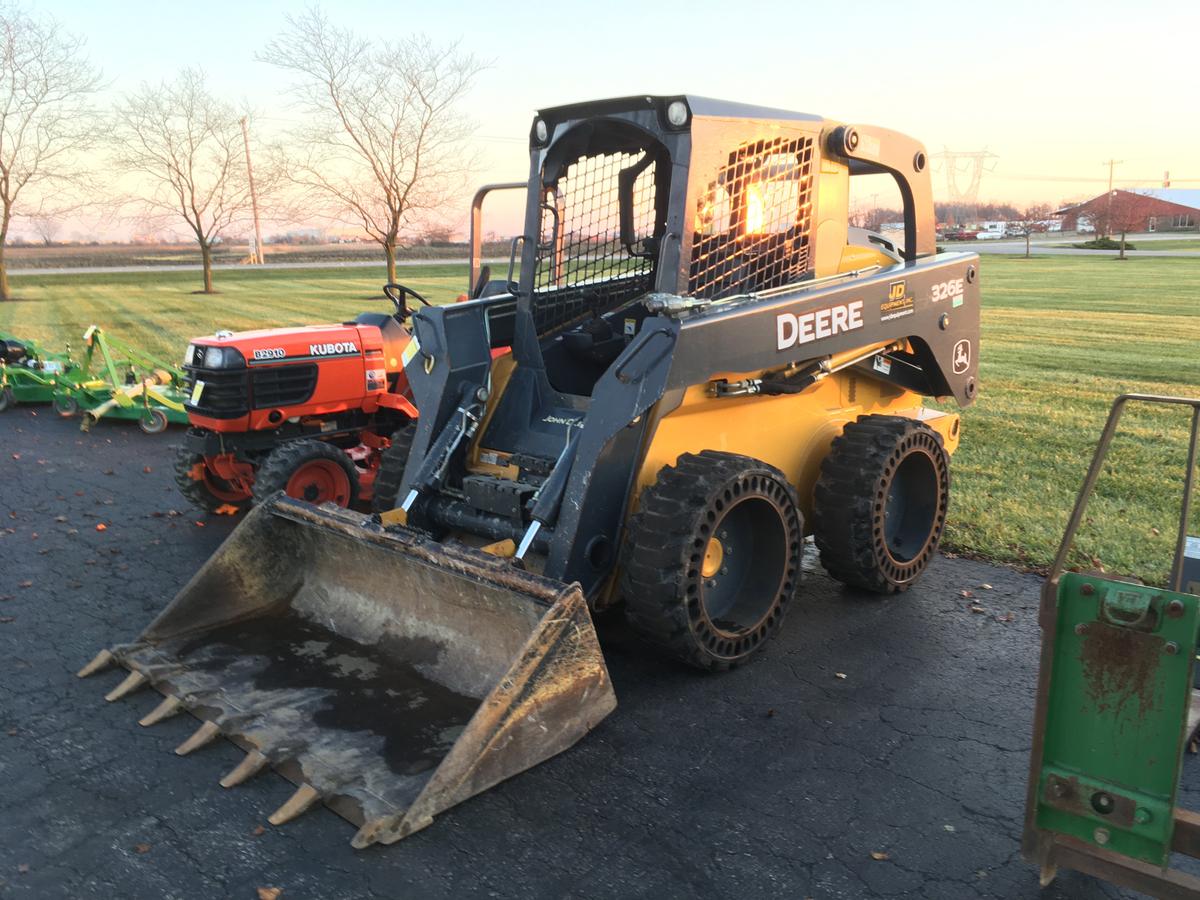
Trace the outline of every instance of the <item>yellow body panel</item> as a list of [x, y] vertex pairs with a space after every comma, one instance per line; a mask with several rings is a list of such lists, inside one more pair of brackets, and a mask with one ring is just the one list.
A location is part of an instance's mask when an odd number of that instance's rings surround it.
[[[947, 452], [954, 453], [959, 440], [958, 415], [922, 408], [920, 395], [894, 387], [875, 379], [848, 370], [830, 376], [799, 395], [718, 398], [710, 395], [705, 384], [689, 387], [680, 406], [651, 424], [654, 430], [637, 479], [636, 493], [653, 483], [663, 466], [674, 464], [680, 455], [709, 449], [754, 457], [781, 469], [798, 491], [804, 516], [811, 519], [811, 494], [822, 462], [831, 444], [847, 424], [862, 415], [881, 414], [919, 418], [942, 435]], [[731, 375], [732, 380], [747, 376]]]

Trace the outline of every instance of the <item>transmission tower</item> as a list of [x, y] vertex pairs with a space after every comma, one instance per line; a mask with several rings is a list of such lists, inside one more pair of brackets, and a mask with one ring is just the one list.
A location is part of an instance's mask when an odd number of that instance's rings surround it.
[[[930, 157], [934, 162], [933, 172], [945, 172], [948, 202], [966, 208], [971, 216], [977, 218], [978, 193], [983, 174], [994, 171], [998, 156], [986, 150], [976, 151], [952, 151], [946, 149]], [[965, 175], [965, 186], [962, 184]]]

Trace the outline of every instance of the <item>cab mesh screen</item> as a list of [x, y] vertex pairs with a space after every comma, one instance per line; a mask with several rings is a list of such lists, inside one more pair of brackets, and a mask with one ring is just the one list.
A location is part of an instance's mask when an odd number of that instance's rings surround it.
[[687, 292], [693, 296], [712, 299], [786, 285], [805, 276], [809, 272], [813, 142], [811, 138], [779, 138], [746, 143], [732, 152], [697, 203]]
[[[651, 289], [654, 263], [653, 241], [656, 219], [656, 164], [641, 151], [607, 153], [583, 156], [573, 162], [543, 198], [532, 307], [539, 335], [593, 313], [602, 313]], [[622, 240], [620, 184], [623, 171], [632, 182], [626, 215], [633, 239], [628, 245]]]

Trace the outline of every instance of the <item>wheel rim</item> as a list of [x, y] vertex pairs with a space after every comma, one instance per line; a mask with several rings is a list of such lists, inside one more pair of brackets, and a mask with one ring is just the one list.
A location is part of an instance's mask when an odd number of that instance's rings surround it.
[[901, 564], [910, 562], [920, 554], [929, 540], [936, 520], [939, 496], [937, 473], [932, 459], [926, 453], [915, 453], [902, 460], [897, 468], [888, 489], [884, 510], [884, 529], [885, 545], [891, 558]]
[[288, 496], [315, 504], [331, 502], [343, 507], [349, 506], [350, 496], [350, 478], [340, 465], [332, 460], [316, 459], [307, 462], [298, 467], [288, 480], [285, 491]]
[[932, 435], [917, 431], [899, 445], [885, 469], [876, 502], [874, 533], [877, 556], [884, 574], [894, 583], [901, 584], [912, 579], [922, 571], [936, 548], [944, 526], [948, 493], [948, 471], [943, 454]]
[[721, 495], [713, 500], [700, 525], [687, 584], [687, 604], [694, 634], [713, 656], [734, 660], [747, 655], [772, 633], [793, 593], [799, 573], [801, 526], [786, 487], [771, 477], [749, 475], [727, 486]]

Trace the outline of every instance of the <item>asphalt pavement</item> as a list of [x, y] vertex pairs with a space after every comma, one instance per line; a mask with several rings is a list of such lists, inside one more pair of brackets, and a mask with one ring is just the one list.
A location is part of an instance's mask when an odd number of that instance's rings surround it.
[[[136, 721], [158, 702], [152, 690], [109, 705], [102, 697], [122, 676], [115, 670], [81, 681], [73, 673], [99, 649], [134, 637], [236, 525], [186, 508], [170, 478], [175, 431], [151, 438], [127, 423], [102, 421], [87, 435], [45, 409], [19, 408], [0, 417], [0, 896], [19, 898], [257, 898], [259, 888], [279, 888], [279, 898], [644, 897], [941, 898], [1077, 898], [1130, 896], [1083, 875], [1066, 872], [1044, 893], [1019, 850], [1038, 646], [1037, 577], [964, 559], [939, 558], [916, 590], [887, 600], [846, 591], [814, 568], [780, 635], [753, 664], [726, 675], [703, 675], [649, 655], [618, 622], [599, 625], [620, 707], [577, 747], [439, 816], [431, 827], [391, 847], [351, 850], [352, 826], [321, 807], [278, 829], [265, 821], [294, 788], [272, 772], [228, 791], [216, 783], [243, 755], [223, 740], [182, 759], [171, 751], [196, 725], [187, 715], [144, 729]], [[1200, 807], [1200, 761], [1188, 757], [1181, 803]]]

